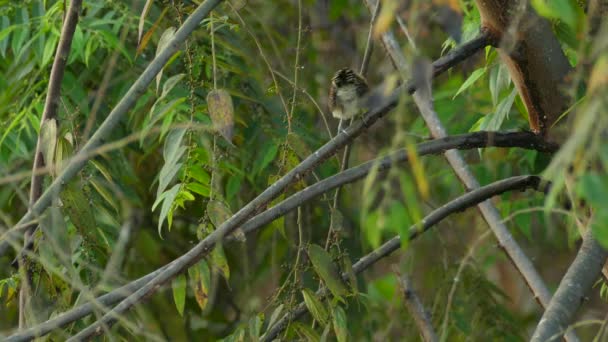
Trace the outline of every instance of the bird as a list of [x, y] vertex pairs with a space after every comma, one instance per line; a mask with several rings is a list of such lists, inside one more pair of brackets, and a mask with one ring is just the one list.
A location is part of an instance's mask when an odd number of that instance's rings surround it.
[[363, 99], [369, 91], [369, 87], [364, 77], [349, 68], [342, 68], [336, 72], [332, 79], [329, 94], [329, 108], [334, 118], [342, 120], [348, 120], [362, 113]]

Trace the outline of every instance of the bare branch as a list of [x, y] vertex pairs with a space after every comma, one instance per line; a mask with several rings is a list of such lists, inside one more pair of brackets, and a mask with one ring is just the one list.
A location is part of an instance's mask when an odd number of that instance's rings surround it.
[[582, 244], [578, 253], [575, 259], [567, 271], [558, 288], [546, 309], [531, 339], [535, 342], [559, 340], [574, 317], [577, 310], [586, 299], [586, 295], [591, 289], [593, 285], [600, 275], [602, 268], [608, 257], [608, 251], [601, 246], [596, 240], [593, 235], [592, 229], [588, 229], [584, 235]]
[[412, 287], [411, 281], [409, 279], [406, 275], [401, 275], [399, 278], [399, 282], [403, 293], [405, 305], [415, 322], [425, 342], [439, 341], [431, 323], [430, 315], [423, 305], [419, 297]]
[[[520, 190], [524, 190], [529, 188], [545, 192], [546, 188], [540, 178], [536, 176], [517, 176], [495, 182], [467, 193], [449, 202], [441, 207], [436, 209], [429, 214], [420, 222], [414, 225], [409, 228], [409, 240], [411, 241], [442, 220], [453, 213], [462, 211], [468, 208], [478, 204], [492, 197], [508, 191]], [[360, 259], [353, 266], [353, 273], [358, 274], [401, 247], [401, 240], [400, 236], [396, 236], [378, 248]], [[305, 303], [300, 303], [295, 309], [281, 318], [264, 336], [262, 341], [273, 341], [288, 325], [292, 321], [304, 315], [307, 311]], [[321, 299], [326, 297], [328, 293], [326, 289], [322, 288], [315, 294]], [[342, 279], [348, 283], [348, 274], [342, 274]]]
[[[407, 153], [403, 151], [397, 151], [387, 156], [374, 160], [352, 168], [323, 180], [308, 187], [289, 197], [270, 209], [254, 217], [241, 226], [245, 234], [256, 231], [265, 225], [280, 217], [309, 200], [342, 185], [361, 179], [367, 175], [374, 165], [378, 166], [380, 172], [398, 163], [407, 161]], [[423, 143], [418, 146], [418, 155], [438, 154], [452, 148], [469, 149], [493, 146], [498, 147], [523, 147], [547, 152], [555, 150], [558, 146], [547, 144], [538, 136], [528, 132], [513, 132], [509, 133], [489, 132], [476, 132], [463, 135], [448, 137]], [[46, 322], [9, 337], [8, 341], [14, 342], [27, 340], [45, 335], [55, 329], [66, 325], [91, 313], [94, 308], [93, 303], [88, 303], [60, 315]], [[121, 301], [164, 271], [170, 265], [167, 265], [149, 274], [96, 299], [101, 306], [109, 306]]]

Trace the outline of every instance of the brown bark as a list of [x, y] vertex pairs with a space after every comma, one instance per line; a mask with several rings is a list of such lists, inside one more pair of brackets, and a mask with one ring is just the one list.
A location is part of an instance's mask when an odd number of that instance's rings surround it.
[[570, 101], [565, 91], [568, 74], [572, 69], [558, 42], [551, 29], [550, 23], [545, 19], [541, 17], [523, 0], [475, 0], [481, 15], [482, 28], [488, 30], [495, 36], [500, 56], [508, 68], [511, 77], [529, 113], [529, 119], [530, 129], [535, 132], [555, 139], [554, 134], [549, 135], [549, 130], [564, 111], [568, 108]]

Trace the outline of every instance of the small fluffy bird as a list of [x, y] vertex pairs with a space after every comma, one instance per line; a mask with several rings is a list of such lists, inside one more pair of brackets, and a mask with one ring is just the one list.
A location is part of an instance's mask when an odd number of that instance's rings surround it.
[[358, 115], [362, 112], [363, 98], [368, 92], [369, 88], [365, 78], [360, 75], [349, 68], [343, 68], [336, 72], [332, 80], [329, 95], [329, 109], [334, 117], [343, 120], [350, 119]]

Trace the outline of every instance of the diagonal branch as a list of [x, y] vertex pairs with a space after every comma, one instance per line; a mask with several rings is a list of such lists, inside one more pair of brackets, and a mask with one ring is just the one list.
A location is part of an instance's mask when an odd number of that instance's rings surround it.
[[[216, 244], [235, 230], [250, 217], [282, 193], [287, 186], [302, 177], [316, 166], [334, 154], [379, 119], [391, 110], [396, 104], [402, 89], [398, 88], [389, 96], [381, 99], [379, 105], [365, 114], [364, 118], [354, 123], [345, 131], [337, 135], [327, 143], [312, 154], [246, 205], [221, 225], [213, 232], [184, 255], [170, 263], [166, 270], [160, 274], [147, 284], [128, 297], [100, 319], [76, 335], [71, 340], [83, 339], [102, 333], [101, 326], [109, 326], [116, 322], [118, 316], [156, 291], [163, 285], [197, 262], [210, 252]], [[469, 50], [465, 53], [475, 53]]]
[[[245, 223], [242, 228], [246, 234], [256, 231], [277, 218], [282, 216], [311, 199], [345, 184], [364, 178], [375, 165], [381, 172], [398, 163], [407, 161], [407, 153], [403, 151], [397, 151], [383, 158], [379, 158], [347, 170], [323, 180], [308, 187], [289, 197], [270, 209], [256, 216]], [[451, 148], [470, 149], [492, 146], [501, 147], [523, 147], [548, 152], [555, 150], [557, 146], [545, 143], [540, 137], [528, 132], [513, 132], [509, 133], [489, 132], [477, 132], [456, 136], [448, 137], [419, 144], [417, 155], [439, 154]], [[94, 307], [92, 303], [86, 303], [41, 324], [7, 338], [10, 342], [22, 341], [46, 335], [53, 330], [66, 325], [91, 313]], [[165, 270], [170, 265], [167, 265], [149, 274], [96, 299], [101, 306], [110, 306], [122, 300]]]
[[[504, 250], [540, 304], [544, 307], [548, 305], [551, 295], [544, 282], [531, 261], [516, 242], [502, 221], [499, 212], [491, 202], [485, 202], [478, 205], [480, 211], [483, 217], [496, 237], [500, 245]], [[414, 101], [420, 110], [422, 116], [433, 138], [439, 138], [447, 136], [446, 130], [433, 109], [432, 99], [418, 93], [413, 93]], [[478, 181], [470, 171], [467, 164], [457, 151], [447, 151], [444, 155], [457, 176], [467, 189], [475, 189], [479, 187]], [[401, 75], [406, 75], [407, 69], [405, 59], [397, 43], [389, 32], [383, 36], [383, 41], [389, 41], [384, 46], [393, 63]], [[481, 34], [486, 36], [489, 43], [495, 40], [488, 31], [482, 29]], [[575, 341], [579, 339], [572, 333], [568, 333], [566, 337], [568, 341]], [[371, 8], [369, 4], [372, 0], [366, 0], [369, 10]], [[433, 74], [436, 68], [433, 64]]]
[[47, 209], [56, 193], [84, 167], [92, 151], [99, 147], [112, 132], [114, 128], [134, 105], [167, 62], [178, 50], [180, 46], [185, 40], [198, 26], [201, 20], [207, 16], [222, 0], [204, 0], [175, 33], [167, 45], [146, 68], [111, 112], [88, 142], [83, 147], [71, 160], [48, 188], [34, 204], [30, 207], [28, 211], [6, 235], [0, 243], [0, 256], [5, 253], [10, 244], [15, 244], [20, 233], [26, 228], [28, 224]]
[[531, 339], [534, 342], [559, 340], [574, 317], [575, 313], [585, 300], [586, 295], [600, 275], [602, 268], [608, 257], [608, 251], [599, 244], [594, 237], [592, 229], [589, 229], [583, 236], [583, 241], [579, 251], [575, 259], [566, 273], [538, 324], [534, 333]]
[[[533, 176], [517, 176], [495, 182], [468, 192], [438, 208], [434, 210], [429, 214], [420, 222], [414, 225], [409, 228], [409, 240], [411, 241], [419, 236], [424, 232], [450, 215], [454, 213], [459, 212], [476, 205], [493, 197], [509, 191], [532, 189], [545, 192], [547, 183], [542, 181], [541, 177]], [[400, 236], [396, 236], [378, 248], [360, 259], [353, 266], [353, 271], [356, 275], [362, 272], [401, 247], [401, 240]], [[289, 323], [307, 313], [307, 308], [304, 303], [300, 303], [294, 310], [284, 316], [273, 326], [268, 331], [263, 337], [261, 341], [272, 341], [287, 327]], [[315, 293], [321, 300], [329, 294], [325, 287]], [[349, 282], [349, 275], [345, 273], [341, 275], [344, 281]]]

